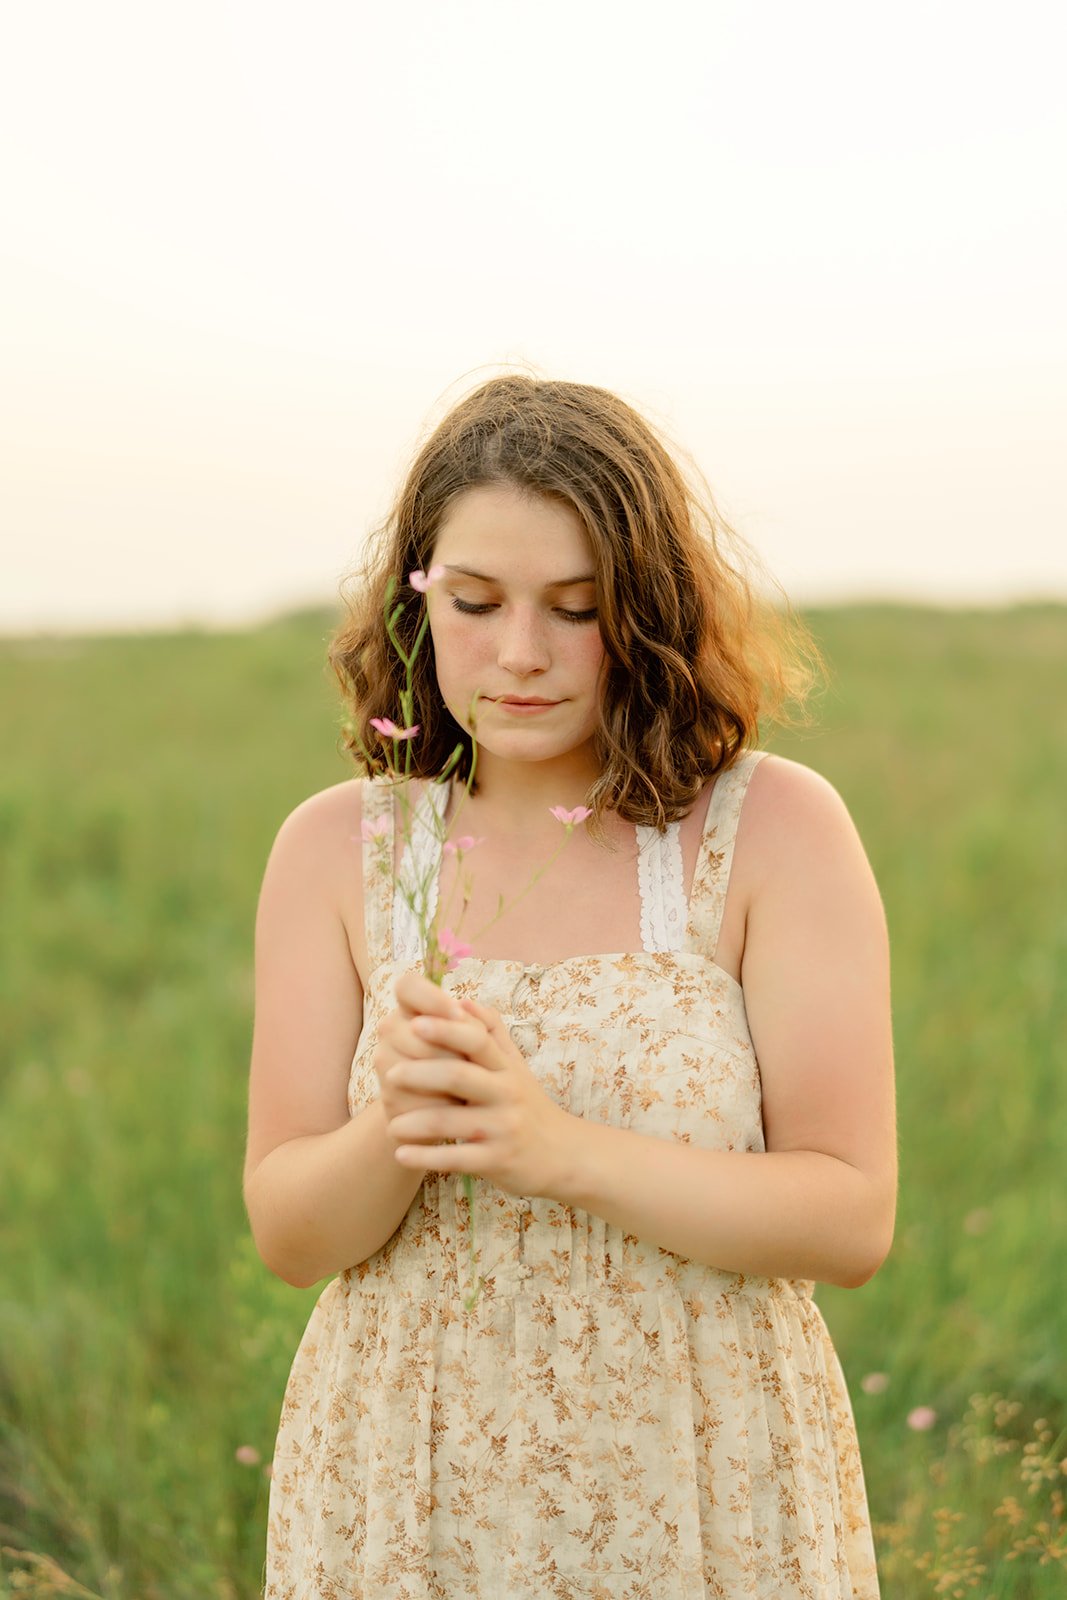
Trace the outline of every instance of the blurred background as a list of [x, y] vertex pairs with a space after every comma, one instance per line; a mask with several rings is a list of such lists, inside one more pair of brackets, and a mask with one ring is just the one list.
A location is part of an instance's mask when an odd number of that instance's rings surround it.
[[809, 728], [765, 733], [768, 744], [825, 772], [851, 806], [882, 886], [893, 940], [902, 1166], [900, 1221], [891, 1259], [862, 1292], [819, 1289], [857, 1410], [886, 1600], [950, 1594], [1053, 1600], [1067, 1565], [1067, 1311], [1064, 1304], [1067, 984], [1067, 537], [1063, 18], [1051, 6], [686, 4], [306, 3], [40, 4], [5, 13], [0, 41], [0, 1477], [0, 1595], [127, 1600], [248, 1600], [260, 1590], [270, 1456], [286, 1373], [314, 1298], [271, 1279], [248, 1239], [240, 1192], [256, 891], [279, 822], [306, 794], [351, 775], [338, 750], [339, 705], [323, 664], [341, 577], [380, 518], [420, 437], [466, 388], [507, 363], [616, 389], [668, 432], [706, 474], [724, 511], [798, 602], [827, 659], [828, 681]]

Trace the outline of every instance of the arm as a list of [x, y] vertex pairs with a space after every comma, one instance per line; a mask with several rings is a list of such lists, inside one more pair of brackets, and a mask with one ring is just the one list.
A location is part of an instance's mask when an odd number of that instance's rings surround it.
[[[398, 1162], [414, 1168], [480, 1173], [511, 1193], [545, 1195], [597, 1215], [633, 1235], [710, 1266], [748, 1275], [810, 1279], [856, 1287], [874, 1274], [890, 1247], [895, 1206], [896, 1152], [886, 929], [877, 888], [849, 815], [834, 790], [806, 768], [770, 759], [753, 776], [740, 823], [730, 894], [748, 909], [741, 972], [749, 1024], [761, 1071], [766, 1152], [719, 1152], [588, 1122], [563, 1110], [544, 1094], [495, 1013], [464, 1000], [470, 1021], [458, 1024], [424, 1016], [395, 1036], [401, 1058], [418, 1053], [406, 1032], [467, 1059], [463, 1062], [400, 1060], [388, 1077], [411, 1091], [436, 1087], [467, 1100], [465, 1109], [437, 1108], [398, 1116], [389, 1123]], [[413, 982], [408, 997], [413, 1014], [426, 1009], [427, 994]]]
[[362, 931], [358, 787], [348, 782], [310, 798], [281, 827], [266, 868], [256, 921], [256, 992], [244, 1192], [256, 1248], [271, 1271], [294, 1286], [305, 1287], [369, 1257], [393, 1234], [413, 1200], [423, 1176], [403, 1170], [394, 1160], [382, 1104], [378, 1099], [351, 1120], [347, 1111], [347, 1083], [362, 1019], [362, 988], [354, 964], [339, 896], [340, 881], [355, 893], [348, 921]]
[[844, 805], [829, 785], [801, 765], [769, 759], [754, 774], [742, 814], [733, 871], [749, 907], [741, 972], [748, 1020], [761, 1072], [766, 1153], [715, 1152], [582, 1122], [571, 1128], [570, 1160], [557, 1197], [679, 1254], [731, 1271], [860, 1285], [874, 1274], [891, 1246], [896, 1192], [896, 1157], [887, 939], [882, 908], [864, 852]]

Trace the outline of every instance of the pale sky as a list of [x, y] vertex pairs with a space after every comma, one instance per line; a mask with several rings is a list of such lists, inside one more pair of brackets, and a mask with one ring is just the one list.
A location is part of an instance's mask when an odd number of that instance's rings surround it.
[[424, 0], [380, 4], [40, 0], [6, 12], [0, 39], [0, 632], [250, 619], [289, 605], [335, 599], [337, 580], [386, 506], [419, 435], [469, 383], [509, 362], [616, 389], [668, 430], [698, 461], [727, 513], [798, 600], [895, 596], [981, 602], [1067, 592], [1067, 221], [1064, 202], [1066, 13], [1052, 5], [789, 3]]

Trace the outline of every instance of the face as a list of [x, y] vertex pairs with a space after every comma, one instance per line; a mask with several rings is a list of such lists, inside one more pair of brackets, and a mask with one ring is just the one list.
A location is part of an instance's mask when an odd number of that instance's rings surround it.
[[430, 590], [430, 620], [439, 686], [446, 705], [459, 726], [468, 726], [472, 703], [480, 752], [505, 759], [538, 761], [567, 756], [586, 747], [596, 728], [605, 653], [596, 617], [596, 595], [592, 549], [576, 512], [555, 500], [522, 494], [507, 485], [490, 485], [468, 490], [455, 502], [440, 529], [431, 560], [445, 567], [445, 577]]

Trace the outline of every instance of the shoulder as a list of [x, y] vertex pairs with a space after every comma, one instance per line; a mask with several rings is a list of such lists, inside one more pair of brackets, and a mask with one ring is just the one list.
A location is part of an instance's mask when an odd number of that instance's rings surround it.
[[301, 887], [307, 894], [323, 894], [348, 920], [353, 909], [361, 909], [361, 827], [365, 806], [364, 798], [367, 781], [353, 777], [306, 797], [287, 815], [279, 827], [268, 860], [265, 882], [280, 879]]
[[379, 788], [369, 780], [354, 777], [312, 794], [293, 809], [279, 826], [267, 863], [260, 900], [259, 917], [297, 927], [324, 919], [342, 931], [362, 982], [366, 964], [361, 822]]
[[343, 841], [350, 842], [352, 833], [359, 839], [364, 806], [363, 794], [366, 781], [358, 778], [345, 780], [313, 794], [302, 801], [290, 812], [279, 827], [274, 850], [282, 849], [288, 854], [295, 854], [307, 859], [312, 859]]
[[753, 765], [741, 817], [750, 830], [759, 830], [768, 845], [783, 844], [799, 830], [807, 843], [812, 837], [854, 828], [846, 804], [837, 790], [825, 777], [802, 763], [772, 754], [765, 754]]
[[873, 875], [859, 834], [846, 804], [834, 785], [814, 770], [798, 762], [768, 754], [753, 767], [737, 831], [737, 869], [745, 881], [750, 901], [780, 892], [802, 894], [847, 889], [877, 898]]

